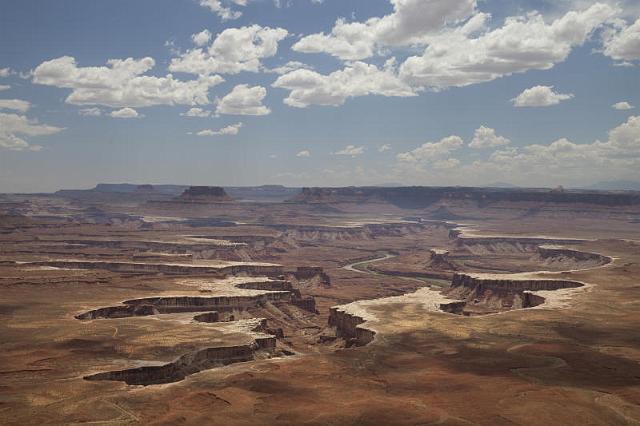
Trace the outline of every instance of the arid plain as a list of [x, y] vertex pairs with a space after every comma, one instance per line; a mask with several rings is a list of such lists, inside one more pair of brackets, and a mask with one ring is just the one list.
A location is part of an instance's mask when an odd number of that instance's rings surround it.
[[279, 187], [235, 188], [102, 185], [93, 190], [37, 195], [0, 195], [0, 422], [4, 424], [353, 424], [548, 425], [553, 424], [640, 425], [640, 193], [456, 188], [390, 188], [294, 189]]

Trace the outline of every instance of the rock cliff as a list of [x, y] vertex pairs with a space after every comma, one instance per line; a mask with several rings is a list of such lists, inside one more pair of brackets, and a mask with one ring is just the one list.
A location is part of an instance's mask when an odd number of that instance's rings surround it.
[[194, 186], [187, 188], [180, 196], [179, 199], [186, 202], [205, 203], [228, 202], [233, 201], [233, 200], [222, 187]]

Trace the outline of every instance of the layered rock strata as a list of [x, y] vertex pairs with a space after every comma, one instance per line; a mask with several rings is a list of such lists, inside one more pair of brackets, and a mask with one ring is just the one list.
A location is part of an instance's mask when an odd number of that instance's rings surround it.
[[528, 274], [455, 274], [452, 281], [450, 288], [445, 291], [446, 296], [464, 300], [465, 306], [458, 305], [443, 307], [443, 310], [448, 312], [468, 315], [483, 314], [514, 309], [530, 308], [545, 303], [545, 298], [534, 293], [539, 291], [551, 292], [563, 289], [573, 289], [583, 287], [585, 283], [563, 279], [541, 278]]

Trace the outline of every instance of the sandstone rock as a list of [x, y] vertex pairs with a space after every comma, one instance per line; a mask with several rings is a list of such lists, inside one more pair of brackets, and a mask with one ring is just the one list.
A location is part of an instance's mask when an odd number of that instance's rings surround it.
[[226, 202], [233, 201], [222, 187], [194, 186], [187, 188], [180, 196], [179, 199], [188, 202], [207, 203]]

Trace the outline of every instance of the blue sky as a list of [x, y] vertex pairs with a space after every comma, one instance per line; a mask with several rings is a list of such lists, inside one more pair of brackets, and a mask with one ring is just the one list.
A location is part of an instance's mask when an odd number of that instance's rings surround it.
[[170, 183], [218, 185], [255, 185], [271, 183], [328, 186], [397, 183], [427, 185], [481, 185], [499, 181], [531, 186], [584, 185], [607, 180], [640, 180], [640, 23], [635, 2], [463, 0], [281, 0], [228, 0], [46, 1], [23, 0], [0, 2], [0, 192], [26, 192], [89, 187], [99, 182]]

